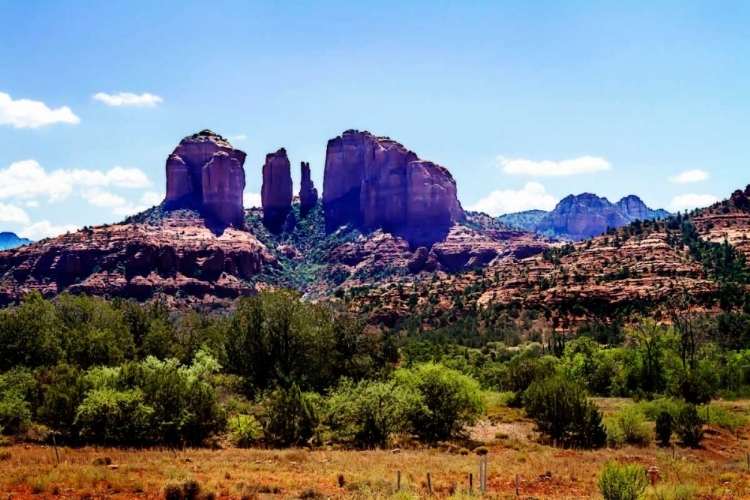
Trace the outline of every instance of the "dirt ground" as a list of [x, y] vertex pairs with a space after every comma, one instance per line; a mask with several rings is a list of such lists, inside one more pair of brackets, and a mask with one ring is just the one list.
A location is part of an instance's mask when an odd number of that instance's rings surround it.
[[[427, 475], [429, 471], [434, 498], [475, 497], [480, 458], [475, 454], [461, 455], [454, 446], [450, 452], [438, 449], [365, 451], [228, 449], [222, 450], [193, 449], [177, 451], [164, 450], [78, 449], [61, 448], [59, 465], [53, 448], [33, 445], [17, 445], [0, 449], [0, 490], [6, 500], [47, 499], [163, 499], [166, 483], [193, 478], [200, 483], [203, 499], [239, 499], [410, 498], [428, 498]], [[596, 482], [601, 466], [608, 460], [638, 464], [645, 469], [653, 465], [658, 467], [662, 479], [658, 486], [647, 490], [647, 498], [698, 499], [750, 498], [750, 472], [747, 460], [750, 443], [739, 434], [710, 430], [701, 449], [625, 448], [614, 450], [580, 451], [554, 449], [534, 442], [533, 430], [528, 422], [496, 423], [485, 422], [471, 430], [475, 440], [487, 441], [489, 473], [487, 498], [516, 498], [515, 477], [519, 477], [519, 497], [526, 499], [599, 498]], [[401, 491], [396, 490], [398, 470], [402, 473]], [[474, 474], [474, 489], [469, 491], [469, 474]], [[106, 465], [93, 465], [97, 459]]]

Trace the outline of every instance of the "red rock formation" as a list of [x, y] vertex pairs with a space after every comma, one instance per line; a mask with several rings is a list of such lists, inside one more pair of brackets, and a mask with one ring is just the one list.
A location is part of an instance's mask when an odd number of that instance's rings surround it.
[[300, 211], [303, 216], [307, 214], [317, 203], [318, 199], [318, 192], [313, 183], [311, 176], [310, 167], [309, 163], [303, 162], [301, 164], [301, 182], [299, 194], [300, 204]]
[[109, 297], [125, 297], [143, 300], [158, 296], [170, 301], [211, 303], [215, 301], [254, 293], [253, 283], [266, 267], [278, 267], [277, 257], [254, 236], [248, 232], [229, 228], [220, 237], [213, 234], [197, 216], [172, 213], [154, 223], [128, 223], [99, 227], [64, 235], [5, 252], [0, 252], [0, 303], [6, 304], [17, 300], [29, 291], [38, 290], [47, 298], [64, 291]]
[[349, 130], [341, 136], [329, 141], [327, 149], [324, 182], [323, 200], [327, 230], [332, 231], [345, 224], [351, 224], [368, 229], [381, 227], [386, 231], [402, 235], [413, 244], [427, 242], [431, 243], [438, 239], [437, 234], [445, 235], [452, 224], [463, 219], [464, 214], [456, 195], [456, 184], [448, 170], [431, 162], [421, 160], [416, 154], [397, 142], [385, 137], [376, 137], [369, 133]]
[[244, 227], [244, 211], [242, 196], [245, 185], [244, 164], [246, 153], [234, 148], [222, 137], [208, 130], [184, 138], [169, 157], [166, 164], [167, 192], [165, 200], [165, 209], [169, 210], [183, 208], [205, 210], [207, 215], [226, 225], [240, 228]]
[[282, 226], [291, 208], [293, 196], [293, 185], [291, 175], [290, 163], [285, 149], [281, 148], [275, 153], [268, 154], [262, 171], [263, 175], [263, 180], [261, 196], [264, 217], [264, 221], [269, 228], [277, 229]]

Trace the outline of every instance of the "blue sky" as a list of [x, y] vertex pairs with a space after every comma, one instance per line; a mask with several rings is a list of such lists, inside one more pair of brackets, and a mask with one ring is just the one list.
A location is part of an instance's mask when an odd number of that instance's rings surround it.
[[82, 226], [116, 221], [159, 200], [164, 193], [164, 161], [182, 137], [209, 127], [249, 154], [246, 163], [248, 200], [256, 199], [261, 186], [261, 168], [265, 154], [286, 146], [293, 165], [310, 160], [316, 185], [321, 190], [326, 141], [351, 127], [397, 139], [422, 157], [445, 165], [455, 175], [462, 204], [494, 213], [551, 206], [565, 195], [589, 191], [615, 200], [632, 192], [654, 207], [685, 208], [708, 203], [750, 183], [750, 84], [750, 2], [580, 2], [438, 2], [402, 0], [398, 2], [289, 2], [199, 1], [25, 2], [0, 0], [0, 228], [39, 238]]

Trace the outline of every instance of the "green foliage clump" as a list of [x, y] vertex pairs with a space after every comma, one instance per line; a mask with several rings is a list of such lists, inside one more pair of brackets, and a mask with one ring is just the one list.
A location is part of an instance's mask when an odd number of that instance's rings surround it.
[[442, 365], [429, 363], [417, 366], [412, 369], [401, 369], [396, 372], [397, 382], [420, 396], [422, 404], [413, 406], [410, 420], [414, 430], [422, 439], [433, 442], [447, 439], [461, 432], [465, 426], [474, 424], [484, 409], [484, 398], [479, 385], [474, 379]]
[[691, 447], [698, 447], [703, 437], [703, 428], [705, 421], [700, 416], [695, 405], [685, 403], [679, 411], [675, 419], [675, 431], [684, 445]]
[[600, 474], [598, 482], [598, 486], [604, 500], [637, 500], [641, 499], [647, 486], [647, 478], [643, 470], [636, 465], [621, 465], [613, 461], [609, 461], [604, 466]]
[[534, 420], [539, 431], [552, 441], [579, 448], [598, 448], [605, 445], [607, 437], [602, 421], [602, 416], [595, 404], [589, 401], [580, 385], [569, 381], [560, 375], [535, 382], [528, 388], [524, 396], [524, 401], [527, 415]]
[[239, 448], [248, 448], [260, 442], [263, 436], [263, 429], [261, 425], [253, 415], [239, 415], [229, 419], [228, 424], [229, 435], [232, 443]]
[[291, 387], [277, 389], [268, 395], [263, 404], [265, 410], [264, 421], [264, 433], [268, 442], [281, 446], [302, 445], [313, 436], [318, 423], [318, 417], [310, 396], [303, 393], [294, 383]]
[[422, 396], [412, 387], [399, 384], [394, 380], [384, 382], [372, 381], [361, 381], [356, 384], [346, 378], [327, 400], [327, 406], [331, 428], [335, 431], [339, 437], [352, 439], [357, 445], [365, 447], [384, 447], [391, 435], [409, 432], [411, 428], [410, 417], [422, 411]]
[[622, 432], [624, 442], [632, 445], [644, 447], [650, 444], [653, 438], [651, 430], [646, 422], [645, 417], [635, 407], [628, 407], [619, 413], [616, 418], [617, 425]]
[[671, 437], [675, 427], [675, 420], [672, 414], [667, 411], [661, 411], [656, 419], [655, 431], [658, 444], [663, 447], [667, 447], [670, 445]]

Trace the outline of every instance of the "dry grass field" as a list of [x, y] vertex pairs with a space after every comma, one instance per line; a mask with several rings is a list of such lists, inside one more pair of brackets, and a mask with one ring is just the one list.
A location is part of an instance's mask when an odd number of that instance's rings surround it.
[[[135, 450], [92, 448], [59, 448], [59, 466], [53, 448], [35, 445], [16, 445], [0, 449], [0, 492], [3, 500], [42, 499], [163, 499], [166, 484], [193, 479], [200, 485], [200, 499], [256, 499], [395, 498], [428, 498], [427, 473], [431, 475], [434, 498], [479, 496], [476, 482], [480, 459], [474, 452], [462, 456], [457, 447], [373, 451], [352, 451], [321, 449], [268, 450], [242, 449]], [[647, 499], [689, 499], [750, 498], [750, 471], [747, 464], [748, 440], [740, 433], [709, 429], [701, 449], [674, 449], [660, 449], [655, 445], [645, 448], [626, 447], [615, 450], [579, 451], [554, 449], [534, 442], [529, 422], [487, 423], [471, 430], [476, 439], [493, 436], [487, 444], [489, 469], [487, 498], [516, 498], [515, 475], [519, 475], [519, 497], [525, 499], [599, 498], [596, 482], [600, 467], [609, 460], [638, 464], [645, 469], [656, 464], [663, 479], [656, 488], [647, 488]], [[475, 474], [474, 491], [469, 490], [469, 473]], [[395, 489], [399, 469], [402, 473], [401, 491]]]

